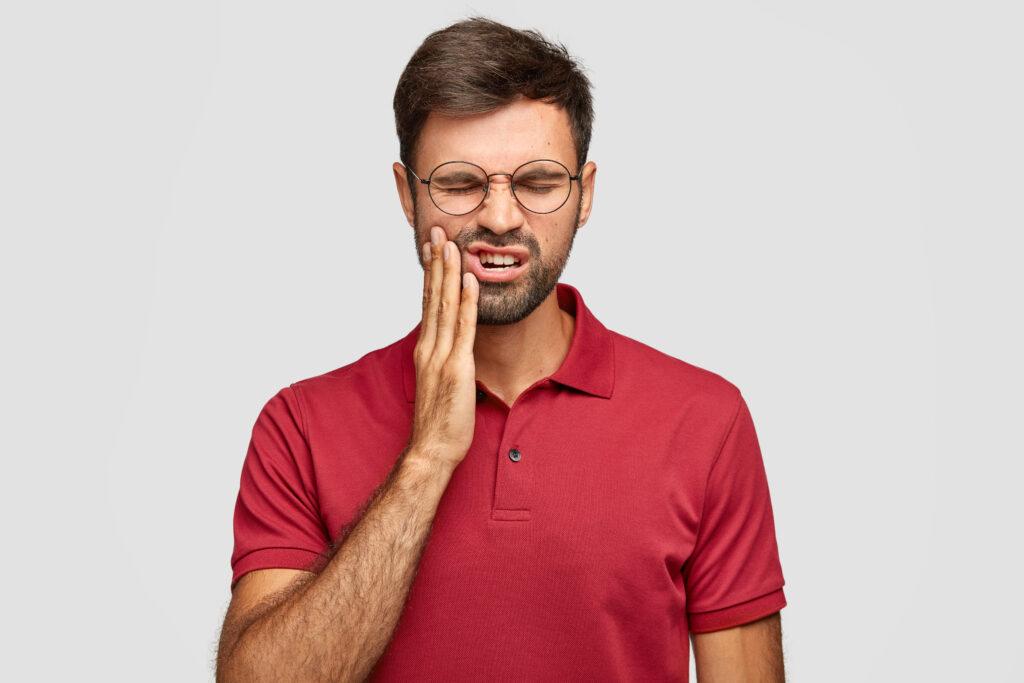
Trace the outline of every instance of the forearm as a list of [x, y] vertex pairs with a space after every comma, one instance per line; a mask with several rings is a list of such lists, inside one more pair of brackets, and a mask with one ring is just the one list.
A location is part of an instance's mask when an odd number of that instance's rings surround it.
[[245, 629], [234, 646], [225, 669], [225, 680], [291, 680], [358, 681], [367, 677], [388, 644], [405, 603], [440, 500], [450, 480], [452, 469], [410, 451], [403, 455], [362, 516], [342, 542], [325, 568], [310, 582]]
[[711, 632], [691, 634], [698, 683], [719, 683], [735, 681], [748, 681], [762, 683], [785, 683], [785, 671], [782, 647], [781, 615], [777, 612], [760, 619], [738, 626]]

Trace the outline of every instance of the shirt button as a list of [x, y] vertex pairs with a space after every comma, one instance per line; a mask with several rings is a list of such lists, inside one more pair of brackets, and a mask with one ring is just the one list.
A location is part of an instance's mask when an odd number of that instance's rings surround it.
[[509, 456], [512, 461], [516, 462], [520, 461], [521, 457], [521, 452], [517, 449], [514, 448], [509, 451]]

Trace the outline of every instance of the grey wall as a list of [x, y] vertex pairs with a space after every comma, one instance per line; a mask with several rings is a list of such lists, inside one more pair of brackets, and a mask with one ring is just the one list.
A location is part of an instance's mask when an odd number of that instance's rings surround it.
[[281, 385], [338, 367], [398, 338], [418, 320], [420, 274], [388, 166], [398, 157], [390, 99], [403, 64], [426, 34], [474, 11], [563, 40], [591, 72], [598, 111], [590, 157], [599, 165], [593, 216], [578, 238], [565, 275], [607, 326], [733, 380], [744, 392], [758, 428], [772, 493], [789, 604], [783, 612], [787, 669], [795, 681], [1020, 680], [1021, 546], [1021, 306], [1022, 58], [1019, 4], [990, 2], [562, 3], [544, 2], [373, 4], [178, 1], [5, 3], [0, 12], [0, 281], [3, 300], [2, 402], [5, 655], [0, 670], [5, 679], [201, 680], [211, 678], [214, 646], [229, 594], [232, 509], [250, 429], [260, 407]]

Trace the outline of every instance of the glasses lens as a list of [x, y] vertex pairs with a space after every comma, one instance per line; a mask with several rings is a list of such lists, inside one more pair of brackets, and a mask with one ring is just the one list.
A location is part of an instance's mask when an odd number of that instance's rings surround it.
[[518, 169], [512, 179], [514, 191], [519, 202], [529, 210], [538, 213], [550, 213], [561, 207], [567, 200], [571, 191], [570, 173], [562, 164], [548, 160], [537, 160], [524, 165]]
[[447, 162], [437, 167], [430, 177], [429, 191], [432, 199], [439, 209], [447, 213], [457, 215], [468, 213], [474, 210], [484, 199], [487, 177], [482, 168], [465, 162]]

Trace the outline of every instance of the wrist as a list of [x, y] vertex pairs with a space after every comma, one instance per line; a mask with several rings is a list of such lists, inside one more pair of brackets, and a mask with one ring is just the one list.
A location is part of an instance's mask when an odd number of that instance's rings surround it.
[[439, 455], [434, 451], [411, 445], [406, 451], [403, 457], [402, 466], [426, 477], [449, 478], [458, 464]]

